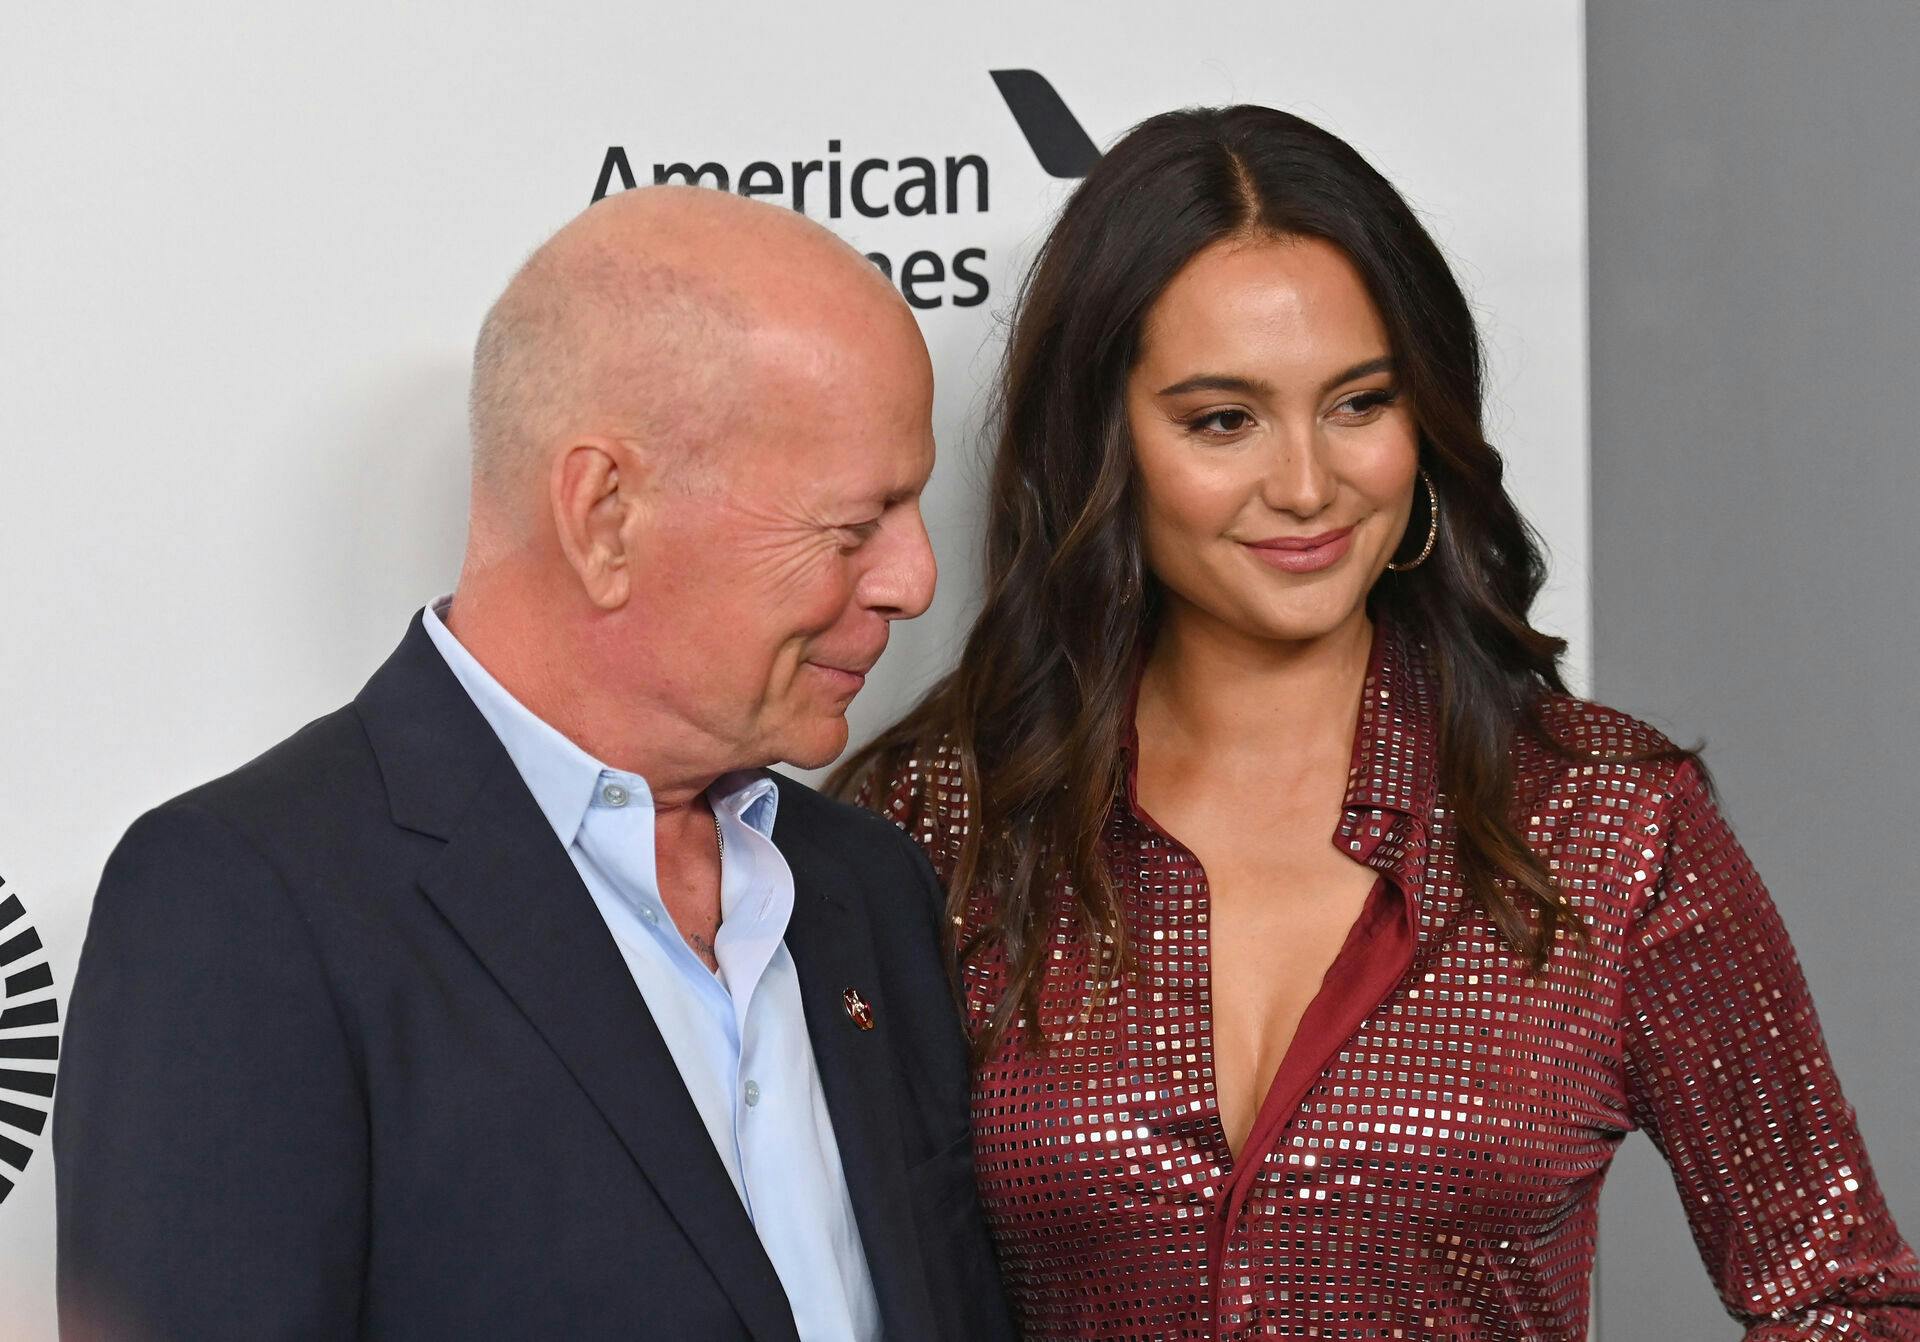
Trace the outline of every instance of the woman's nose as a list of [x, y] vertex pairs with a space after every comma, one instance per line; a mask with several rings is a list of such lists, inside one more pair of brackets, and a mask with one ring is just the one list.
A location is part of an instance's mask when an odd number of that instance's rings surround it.
[[1334, 477], [1322, 460], [1323, 444], [1317, 426], [1288, 429], [1276, 438], [1276, 445], [1262, 484], [1263, 501], [1277, 511], [1305, 518], [1316, 515], [1332, 502], [1335, 491]]

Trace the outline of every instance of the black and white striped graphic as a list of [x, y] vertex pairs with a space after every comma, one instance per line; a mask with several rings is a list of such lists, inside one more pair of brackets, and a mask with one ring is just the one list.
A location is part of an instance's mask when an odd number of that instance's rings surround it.
[[0, 997], [0, 1201], [4, 1201], [14, 1186], [13, 1176], [24, 1170], [33, 1150], [33, 1142], [45, 1132], [54, 1084], [54, 1065], [58, 1056], [58, 1008], [51, 973], [38, 932], [24, 922], [25, 908], [17, 895], [0, 898], [0, 974], [3, 978], [4, 997]]

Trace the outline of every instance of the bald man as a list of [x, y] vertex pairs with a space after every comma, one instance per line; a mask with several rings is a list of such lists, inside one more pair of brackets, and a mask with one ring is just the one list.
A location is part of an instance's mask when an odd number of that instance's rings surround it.
[[1012, 1338], [972, 1185], [965, 1046], [942, 969], [936, 880], [915, 846], [883, 821], [829, 801], [764, 766], [828, 764], [846, 745], [845, 712], [899, 620], [929, 605], [935, 566], [916, 503], [933, 464], [930, 365], [910, 312], [866, 260], [800, 215], [698, 188], [627, 192], [594, 206], [535, 253], [488, 314], [475, 351], [470, 539], [456, 594], [426, 607], [357, 698], [235, 772], [159, 807], [133, 824], [103, 876], [72, 998], [55, 1132], [62, 1326], [69, 1339], [746, 1339], [786, 1342]]

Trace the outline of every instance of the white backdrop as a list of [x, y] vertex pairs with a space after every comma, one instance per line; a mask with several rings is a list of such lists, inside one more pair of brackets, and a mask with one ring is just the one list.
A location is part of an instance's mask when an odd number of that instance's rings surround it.
[[[1482, 317], [1493, 360], [1492, 437], [1507, 450], [1515, 494], [1551, 544], [1555, 575], [1540, 622], [1573, 640], [1573, 678], [1584, 684], [1588, 625], [1582, 12], [1577, 0], [1485, 0], [1469, 8], [1400, 0], [1259, 0], [1202, 8], [1112, 0], [1097, 4], [624, 5], [588, 0], [521, 6], [257, 5], [234, 2], [187, 6], [9, 5], [0, 18], [0, 870], [25, 919], [46, 944], [45, 959], [62, 994], [81, 946], [90, 893], [108, 849], [140, 810], [240, 762], [354, 693], [422, 601], [450, 587], [462, 542], [464, 361], [481, 313], [525, 252], [589, 200], [610, 146], [622, 146], [643, 182], [656, 162], [745, 164], [829, 160], [980, 157], [988, 168], [984, 212], [970, 174], [952, 211], [916, 217], [828, 219], [860, 246], [892, 257], [980, 248], [985, 301], [920, 312], [937, 370], [940, 458], [927, 507], [944, 579], [932, 613], [902, 631], [856, 709], [856, 733], [880, 726], [943, 666], [976, 596], [977, 406], [1020, 266], [1071, 183], [1046, 175], [988, 73], [1029, 68], [1046, 76], [1097, 144], [1172, 105], [1256, 100], [1305, 114], [1347, 137], [1404, 190], [1444, 244]], [[0, 1338], [52, 1337], [53, 1173], [46, 1137], [0, 1119], [0, 1134], [31, 1154], [0, 1207]], [[0, 1069], [44, 1070], [52, 1064], [6, 1058], [6, 1040], [48, 1031], [0, 1028]], [[824, 215], [823, 176], [808, 182], [809, 213]], [[925, 292], [972, 295], [973, 284], [951, 280]]]

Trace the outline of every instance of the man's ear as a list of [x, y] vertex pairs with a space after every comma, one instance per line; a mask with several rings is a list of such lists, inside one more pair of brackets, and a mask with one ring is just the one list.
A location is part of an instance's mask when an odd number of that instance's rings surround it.
[[578, 439], [555, 456], [549, 480], [549, 495], [559, 546], [588, 598], [603, 610], [619, 609], [629, 598], [633, 582], [632, 525], [644, 505], [646, 465], [630, 443], [620, 439], [596, 436]]

